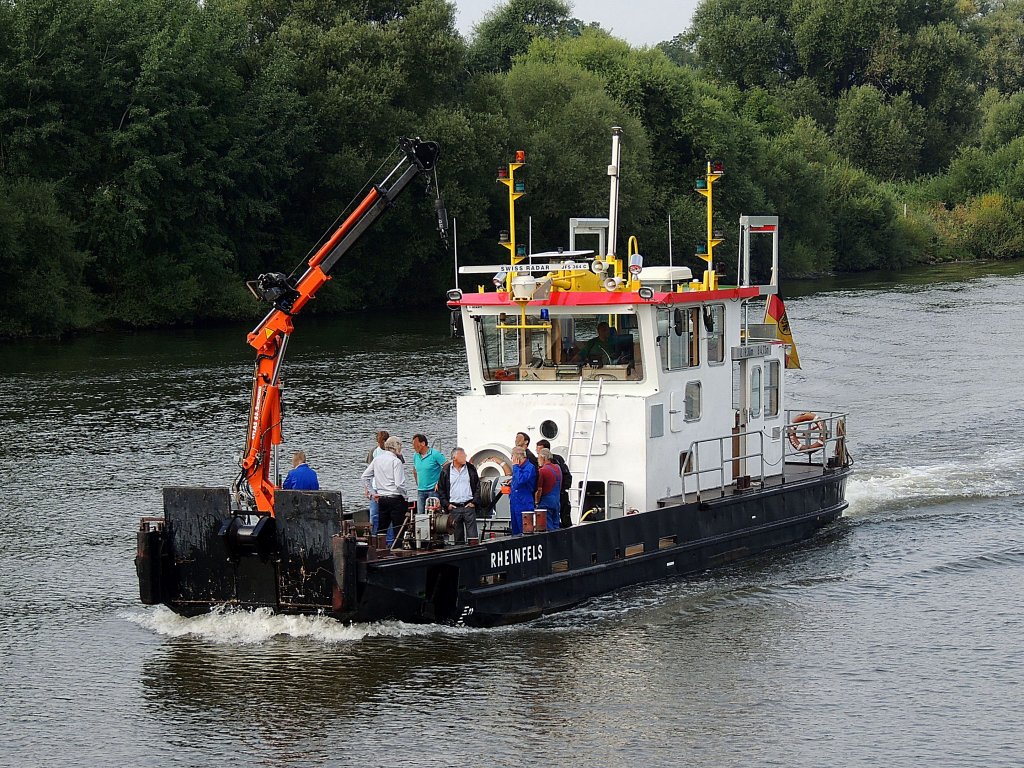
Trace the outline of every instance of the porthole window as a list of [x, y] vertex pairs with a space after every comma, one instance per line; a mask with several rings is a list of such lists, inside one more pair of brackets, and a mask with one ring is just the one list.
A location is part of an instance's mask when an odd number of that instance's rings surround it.
[[548, 439], [553, 439], [557, 437], [558, 433], [558, 426], [553, 420], [543, 420], [540, 425], [540, 430], [543, 436]]

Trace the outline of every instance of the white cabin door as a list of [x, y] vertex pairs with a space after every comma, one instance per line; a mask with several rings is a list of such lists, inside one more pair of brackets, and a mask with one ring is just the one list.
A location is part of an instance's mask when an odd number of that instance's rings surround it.
[[745, 457], [740, 462], [740, 474], [759, 478], [763, 470], [762, 462], [764, 421], [764, 360], [759, 358], [750, 358], [740, 361], [741, 381], [740, 433], [747, 433], [739, 441], [740, 455]]

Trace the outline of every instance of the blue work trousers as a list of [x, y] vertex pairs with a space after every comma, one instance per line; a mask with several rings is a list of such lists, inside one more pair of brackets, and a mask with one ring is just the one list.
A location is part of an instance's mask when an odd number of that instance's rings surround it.
[[511, 534], [514, 535], [523, 535], [523, 510], [511, 510], [510, 512]]

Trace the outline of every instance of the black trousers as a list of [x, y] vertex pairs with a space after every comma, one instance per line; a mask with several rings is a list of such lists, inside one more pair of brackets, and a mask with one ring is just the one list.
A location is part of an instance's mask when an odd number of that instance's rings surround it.
[[455, 543], [466, 543], [466, 537], [473, 538], [479, 538], [476, 516], [476, 508], [463, 505], [456, 505], [451, 513], [455, 521], [455, 528], [454, 539]]
[[[401, 496], [380, 496], [378, 504], [379, 516], [379, 523], [378, 530], [382, 532], [387, 531], [389, 525], [393, 525], [396, 537], [394, 546], [398, 547], [402, 544], [399, 535], [399, 530], [405, 521], [408, 508], [406, 499]], [[404, 531], [402, 537], [404, 538]]]

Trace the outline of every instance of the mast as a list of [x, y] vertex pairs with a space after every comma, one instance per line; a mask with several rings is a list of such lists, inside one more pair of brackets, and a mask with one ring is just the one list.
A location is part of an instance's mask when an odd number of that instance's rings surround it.
[[[497, 181], [507, 187], [508, 193], [509, 229], [499, 232], [499, 243], [508, 249], [510, 253], [510, 265], [514, 266], [524, 260], [527, 255], [525, 245], [517, 245], [516, 240], [515, 211], [515, 202], [525, 194], [525, 182], [515, 180], [515, 172], [525, 164], [525, 150], [516, 150], [514, 162], [508, 163], [507, 167], [499, 167]], [[506, 290], [510, 290], [513, 272], [509, 271], [505, 276], [504, 284]]]
[[701, 281], [694, 280], [691, 284], [691, 290], [716, 290], [718, 286], [718, 277], [714, 269], [713, 248], [725, 240], [723, 234], [713, 228], [713, 184], [724, 175], [724, 168], [721, 162], [707, 161], [706, 176], [697, 179], [695, 183], [695, 190], [707, 199], [707, 209], [706, 216], [707, 222], [706, 243], [697, 246], [696, 256], [706, 262], [705, 272]]
[[619, 189], [621, 158], [621, 146], [620, 139], [623, 132], [622, 128], [615, 126], [612, 130], [612, 140], [611, 161], [607, 171], [610, 179], [609, 226], [609, 240], [606, 254], [609, 260], [614, 259], [617, 247], [618, 212], [619, 206]]

